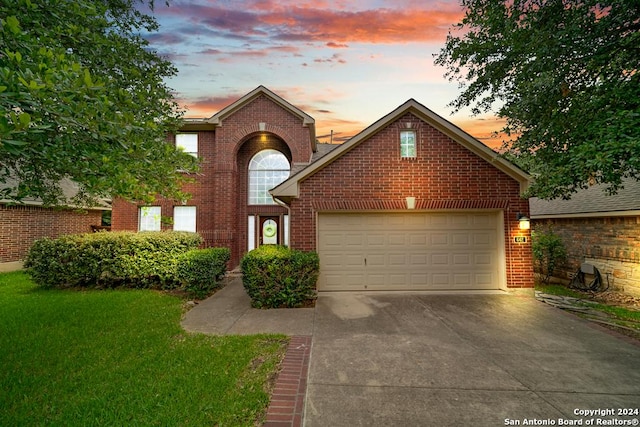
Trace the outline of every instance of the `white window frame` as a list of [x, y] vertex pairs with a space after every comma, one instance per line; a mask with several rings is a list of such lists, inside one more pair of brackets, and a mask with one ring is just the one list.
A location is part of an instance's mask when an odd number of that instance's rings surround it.
[[195, 157], [199, 156], [198, 155], [198, 133], [177, 133], [175, 136], [175, 144], [177, 148], [181, 148], [186, 153], [190, 154]]
[[247, 231], [248, 243], [247, 250], [250, 251], [256, 248], [256, 234], [255, 225], [256, 217], [253, 215], [249, 215], [248, 218], [247, 228], [248, 232]]
[[140, 206], [139, 209], [139, 216], [138, 231], [161, 231], [161, 206]]
[[173, 231], [183, 231], [196, 232], [196, 226], [197, 210], [196, 206], [174, 206], [173, 227]]
[[[249, 163], [248, 178], [248, 205], [272, 205], [276, 204], [272, 197], [268, 192], [270, 189], [274, 188], [289, 178], [291, 167], [289, 161], [284, 154], [277, 150], [273, 149], [265, 149], [255, 154]], [[287, 169], [265, 168], [263, 163], [269, 163], [269, 159], [264, 157], [264, 155], [277, 154], [283, 157], [287, 164]]]
[[400, 130], [400, 154], [401, 158], [417, 158], [417, 135], [415, 130]]

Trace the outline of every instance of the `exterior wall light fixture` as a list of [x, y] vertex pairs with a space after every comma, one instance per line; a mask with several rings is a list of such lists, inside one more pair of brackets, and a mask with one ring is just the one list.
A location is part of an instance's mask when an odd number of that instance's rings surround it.
[[517, 215], [517, 219], [519, 222], [519, 229], [523, 230], [527, 230], [530, 229], [530, 219], [522, 213], [518, 213]]
[[407, 197], [406, 196], [406, 201], [407, 209], [415, 209], [416, 202], [416, 198], [411, 196]]

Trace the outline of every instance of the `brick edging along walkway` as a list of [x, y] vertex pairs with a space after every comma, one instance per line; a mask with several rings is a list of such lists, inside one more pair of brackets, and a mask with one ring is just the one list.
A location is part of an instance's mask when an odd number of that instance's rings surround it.
[[268, 427], [298, 427], [302, 425], [305, 398], [311, 346], [311, 336], [293, 336], [290, 341], [272, 394], [270, 404], [267, 411], [266, 420], [263, 426]]

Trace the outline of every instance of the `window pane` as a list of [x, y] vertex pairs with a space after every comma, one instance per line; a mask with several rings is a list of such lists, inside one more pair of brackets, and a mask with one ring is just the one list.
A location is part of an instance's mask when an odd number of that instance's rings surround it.
[[400, 149], [401, 157], [416, 157], [416, 138], [415, 131], [400, 131]]
[[139, 208], [139, 231], [161, 231], [161, 207], [157, 206], [147, 206]]
[[174, 209], [174, 219], [173, 217], [174, 226], [173, 227], [174, 231], [185, 231], [196, 232], [196, 206], [175, 206]]
[[272, 204], [276, 204], [269, 193], [269, 190], [275, 187], [287, 179], [290, 173], [290, 165], [285, 155], [275, 150], [269, 149], [260, 152], [255, 155], [250, 162], [249, 167], [249, 204], [261, 205]]
[[176, 135], [176, 147], [182, 148], [185, 152], [197, 157], [198, 149], [198, 133], [180, 133]]

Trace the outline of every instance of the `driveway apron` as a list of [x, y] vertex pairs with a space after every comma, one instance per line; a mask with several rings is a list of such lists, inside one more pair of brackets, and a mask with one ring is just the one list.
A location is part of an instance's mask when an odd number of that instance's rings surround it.
[[639, 416], [622, 416], [616, 411], [640, 408], [640, 346], [578, 318], [530, 298], [504, 294], [461, 295], [349, 293], [321, 293], [316, 304], [304, 421], [305, 426], [490, 426], [517, 425], [624, 425], [598, 423], [603, 420], [620, 419], [633, 423]]

